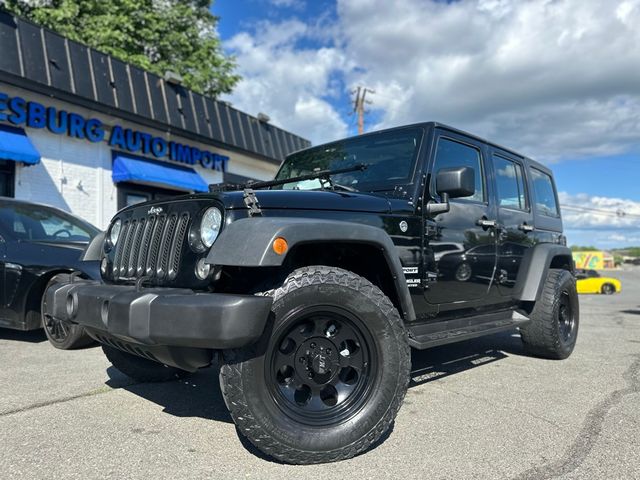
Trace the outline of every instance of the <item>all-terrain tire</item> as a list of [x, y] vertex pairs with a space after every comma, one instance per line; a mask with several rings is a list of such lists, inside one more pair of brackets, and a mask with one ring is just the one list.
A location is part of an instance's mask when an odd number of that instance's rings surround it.
[[544, 284], [540, 297], [537, 301], [530, 316], [530, 323], [520, 328], [521, 337], [527, 350], [537, 356], [553, 359], [566, 359], [572, 352], [576, 343], [579, 324], [579, 305], [575, 279], [570, 271], [558, 269], [550, 269]]
[[68, 283], [70, 278], [70, 274], [62, 273], [54, 276], [50, 279], [45, 288], [42, 295], [39, 313], [42, 319], [42, 325], [50, 344], [59, 349], [66, 350], [82, 348], [91, 345], [94, 341], [85, 331], [83, 327], [66, 321], [51, 318], [45, 315], [46, 298], [45, 293], [50, 286], [61, 283]]
[[127, 376], [139, 382], [161, 382], [179, 379], [189, 375], [191, 373], [184, 370], [168, 366], [128, 353], [107, 345], [102, 345], [103, 352], [114, 367]]
[[[328, 266], [311, 266], [298, 269], [291, 273], [281, 286], [263, 293], [273, 297], [271, 334], [250, 348], [224, 351], [220, 375], [220, 382], [225, 402], [240, 432], [264, 453], [286, 463], [307, 464], [331, 462], [350, 458], [366, 450], [378, 441], [391, 427], [407, 390], [410, 373], [410, 351], [406, 331], [396, 308], [382, 291], [367, 280], [349, 271]], [[306, 416], [304, 403], [325, 408], [310, 392], [302, 404], [289, 403], [277, 393], [290, 387], [286, 382], [296, 383], [294, 377], [281, 383], [278, 376], [269, 375], [274, 371], [274, 361], [283, 350], [283, 345], [291, 340], [287, 332], [299, 339], [299, 344], [294, 347], [288, 343], [296, 371], [304, 345], [325, 344], [332, 339], [332, 323], [322, 323], [333, 314], [346, 316], [336, 324], [343, 331], [362, 329], [360, 351], [369, 353], [370, 365], [363, 363], [359, 380], [364, 384], [362, 397], [351, 394], [355, 400], [336, 400], [321, 420], [315, 411]], [[337, 365], [333, 375], [342, 378], [345, 368]], [[310, 377], [318, 374], [315, 363], [307, 368]], [[302, 335], [311, 324], [307, 340]], [[339, 351], [342, 356], [351, 356], [350, 352]], [[304, 390], [305, 384], [296, 393]]]

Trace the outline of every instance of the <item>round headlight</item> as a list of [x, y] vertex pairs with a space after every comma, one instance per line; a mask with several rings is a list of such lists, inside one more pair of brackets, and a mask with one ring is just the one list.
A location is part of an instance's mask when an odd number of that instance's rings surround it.
[[207, 209], [203, 215], [200, 225], [200, 240], [207, 249], [212, 246], [220, 231], [222, 220], [222, 213], [217, 207], [212, 207]]
[[109, 234], [109, 240], [111, 244], [111, 245], [115, 246], [118, 240], [121, 231], [122, 223], [120, 219], [117, 219], [113, 224], [111, 227]]

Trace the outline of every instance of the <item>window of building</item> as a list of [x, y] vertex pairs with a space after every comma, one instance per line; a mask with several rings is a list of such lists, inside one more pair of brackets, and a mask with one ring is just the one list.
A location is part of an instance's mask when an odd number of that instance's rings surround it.
[[174, 190], [152, 186], [142, 185], [131, 183], [122, 183], [118, 183], [118, 210], [135, 204], [153, 200], [161, 200], [168, 199], [174, 196], [183, 195], [188, 192]]
[[498, 199], [498, 204], [500, 207], [526, 210], [528, 205], [525, 187], [523, 168], [520, 164], [500, 156], [493, 156], [493, 162], [496, 176], [496, 180]]
[[14, 197], [15, 170], [15, 162], [11, 161], [4, 160], [0, 160], [0, 196], [9, 197]]
[[435, 194], [435, 178], [438, 171], [445, 168], [464, 167], [469, 167], [473, 169], [475, 173], [475, 192], [473, 196], [466, 197], [462, 200], [468, 200], [480, 202], [485, 201], [484, 184], [484, 172], [482, 168], [482, 163], [480, 149], [445, 138], [440, 138], [438, 141], [433, 174], [433, 181], [432, 190]]
[[557, 203], [555, 191], [551, 177], [547, 174], [537, 169], [533, 168], [531, 170], [531, 175], [535, 199], [536, 210], [543, 215], [558, 217], [559, 215], [559, 209]]

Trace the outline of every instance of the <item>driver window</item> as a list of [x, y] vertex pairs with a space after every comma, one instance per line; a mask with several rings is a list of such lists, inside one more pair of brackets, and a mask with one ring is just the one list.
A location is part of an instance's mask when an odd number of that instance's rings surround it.
[[432, 177], [431, 190], [433, 196], [436, 197], [435, 188], [435, 178], [439, 170], [444, 168], [463, 167], [471, 167], [475, 172], [475, 192], [473, 196], [467, 197], [461, 200], [468, 201], [485, 202], [484, 181], [484, 172], [482, 168], [481, 158], [479, 149], [450, 139], [441, 137], [438, 141]]

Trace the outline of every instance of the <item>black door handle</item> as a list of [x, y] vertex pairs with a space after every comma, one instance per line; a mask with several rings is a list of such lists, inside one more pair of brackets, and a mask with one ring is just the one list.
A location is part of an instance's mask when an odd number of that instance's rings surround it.
[[529, 225], [525, 223], [524, 223], [520, 225], [519, 225], [518, 229], [526, 233], [534, 231], [535, 227], [533, 225]]

